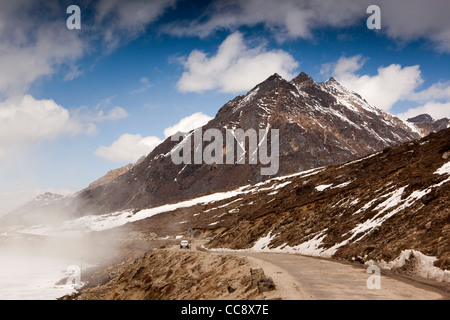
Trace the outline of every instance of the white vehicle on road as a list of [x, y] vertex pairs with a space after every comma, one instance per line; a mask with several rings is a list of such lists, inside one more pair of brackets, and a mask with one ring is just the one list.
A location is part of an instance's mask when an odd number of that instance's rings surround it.
[[180, 249], [181, 249], [185, 248], [190, 249], [190, 244], [188, 240], [182, 240], [180, 243]]

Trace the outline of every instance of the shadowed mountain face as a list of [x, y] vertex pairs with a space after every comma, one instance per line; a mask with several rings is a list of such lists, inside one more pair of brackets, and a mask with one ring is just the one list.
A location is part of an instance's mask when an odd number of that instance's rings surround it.
[[[279, 168], [275, 175], [283, 175], [313, 168], [341, 163], [420, 137], [421, 132], [412, 125], [369, 105], [361, 96], [345, 88], [332, 78], [323, 83], [316, 83], [307, 75], [303, 73], [289, 82], [275, 74], [256, 86], [245, 95], [239, 96], [225, 104], [218, 112], [215, 118], [203, 127], [184, 135], [185, 139], [210, 129], [221, 130], [225, 144], [226, 130], [237, 129], [262, 131], [267, 139], [269, 154], [271, 149], [271, 129], [279, 130]], [[258, 160], [256, 164], [249, 164], [249, 156], [247, 151], [245, 164], [174, 164], [171, 155], [181, 143], [179, 139], [173, 141], [169, 138], [157, 147], [141, 162], [111, 181], [83, 190], [68, 200], [73, 211], [67, 214], [80, 216], [88, 214], [98, 214], [129, 209], [141, 209], [147, 207], [180, 200], [199, 195], [264, 180], [274, 176], [261, 175], [261, 169], [270, 166]], [[203, 150], [211, 142], [203, 142]], [[235, 140], [235, 151], [238, 148]], [[196, 145], [191, 148], [193, 153]]]
[[420, 130], [423, 135], [427, 135], [433, 132], [436, 132], [450, 127], [450, 119], [446, 118], [438, 119], [440, 120], [435, 120], [428, 114], [422, 114], [415, 117], [408, 119], [407, 122], [411, 123]]
[[[237, 97], [223, 106], [214, 119], [202, 128], [203, 132], [211, 128], [220, 129], [225, 138], [225, 129], [262, 129], [268, 132], [272, 129], [279, 129], [279, 168], [277, 176], [309, 169], [348, 161], [418, 137], [420, 136], [403, 122], [380, 110], [372, 107], [357, 94], [346, 89], [333, 79], [323, 83], [316, 83], [308, 75], [301, 73], [298, 77], [289, 82], [275, 74], [255, 87], [245, 95]], [[252, 165], [248, 164], [248, 153], [246, 164], [233, 164], [211, 165], [204, 164], [174, 165], [170, 155], [177, 143], [167, 139], [151, 153], [141, 163], [111, 182], [80, 193], [77, 198], [81, 210], [78, 214], [91, 213], [102, 213], [133, 208], [137, 209], [183, 199], [202, 194], [263, 180], [271, 176], [261, 176], [261, 168], [268, 166], [260, 164]]]
[[[270, 250], [362, 262], [373, 260], [390, 262], [411, 250], [418, 251], [406, 259], [405, 266], [399, 264], [397, 272], [450, 281], [450, 272], [442, 273], [450, 268], [450, 127], [418, 140], [393, 147], [387, 147], [382, 151], [360, 159], [337, 165], [314, 169], [242, 187], [231, 196], [207, 203], [198, 202], [191, 207], [184, 207], [126, 224], [114, 231], [113, 235], [120, 231], [124, 232], [124, 238], [138, 231], [143, 236], [152, 232], [162, 235], [186, 234], [188, 228], [212, 238], [206, 248], [248, 249], [258, 251]], [[430, 257], [428, 269], [421, 269], [420, 259], [422, 254]], [[431, 272], [433, 266], [441, 268], [440, 272]]]

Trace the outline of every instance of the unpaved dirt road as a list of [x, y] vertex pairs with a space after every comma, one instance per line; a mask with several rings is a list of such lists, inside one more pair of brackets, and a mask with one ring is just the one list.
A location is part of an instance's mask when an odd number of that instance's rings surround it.
[[267, 253], [241, 252], [226, 252], [229, 254], [248, 257], [256, 265], [263, 268], [266, 274], [272, 277], [283, 299], [340, 300], [433, 300], [449, 298], [444, 294], [440, 293], [430, 287], [410, 281], [405, 281], [399, 278], [380, 274], [380, 289], [369, 289], [367, 285], [368, 278], [374, 274], [368, 274], [365, 267], [341, 262], [298, 255], [277, 253]]
[[[380, 277], [380, 289], [369, 289], [367, 285], [368, 278], [373, 275], [367, 273], [365, 268], [355, 266], [350, 264], [346, 264], [328, 260], [289, 254], [265, 253], [239, 253], [239, 255], [244, 255], [251, 258], [261, 260], [284, 270], [290, 279], [296, 281], [291, 286], [298, 287], [300, 297], [305, 299], [324, 300], [330, 300], [335, 299], [344, 300], [348, 299], [355, 300], [359, 299], [366, 300], [427, 300], [444, 299], [442, 295], [434, 291], [424, 288], [421, 284], [414, 285], [382, 274]], [[265, 267], [266, 274], [270, 275], [269, 268]], [[278, 280], [284, 280], [282, 277]]]

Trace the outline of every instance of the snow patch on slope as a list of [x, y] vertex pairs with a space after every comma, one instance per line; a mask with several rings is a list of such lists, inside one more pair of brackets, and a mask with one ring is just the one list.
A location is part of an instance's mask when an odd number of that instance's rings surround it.
[[[145, 219], [163, 213], [173, 211], [177, 209], [191, 207], [200, 204], [210, 204], [228, 199], [232, 199], [244, 194], [267, 191], [275, 191], [291, 183], [291, 181], [283, 181], [292, 177], [299, 176], [305, 177], [320, 173], [325, 168], [317, 168], [285, 176], [273, 178], [253, 185], [246, 185], [231, 191], [219, 192], [175, 203], [160, 206], [142, 210], [134, 213], [133, 210], [127, 210], [99, 215], [90, 215], [63, 222], [60, 226], [35, 226], [20, 230], [18, 232], [27, 234], [60, 236], [65, 237], [79, 237], [91, 231], [103, 231], [124, 225], [128, 223]], [[220, 206], [220, 208], [225, 207], [234, 202], [242, 199], [235, 199], [229, 203]]]
[[448, 162], [445, 164], [433, 173], [436, 174], [443, 175], [447, 174], [450, 175], [450, 162]]
[[262, 237], [256, 241], [252, 247], [248, 249], [238, 249], [216, 248], [204, 248], [213, 252], [271, 252], [282, 253], [299, 254], [303, 255], [320, 257], [324, 255], [325, 250], [321, 247], [323, 243], [322, 241], [326, 236], [326, 229], [317, 234], [309, 240], [304, 242], [299, 245], [295, 246], [291, 246], [284, 244], [274, 248], [269, 247], [272, 241], [277, 235], [273, 235], [271, 230], [267, 235]]
[[413, 250], [403, 250], [397, 258], [390, 262], [386, 262], [383, 260], [376, 262], [372, 260], [366, 262], [366, 265], [373, 265], [375, 264], [384, 269], [391, 270], [404, 267], [408, 267], [413, 274], [425, 278], [432, 279], [436, 280], [440, 282], [450, 282], [450, 270], [443, 270], [439, 268], [434, 266], [434, 262], [438, 259], [436, 257], [430, 256], [425, 255], [419, 251]]
[[315, 187], [316, 190], [320, 192], [323, 191], [328, 188], [332, 186], [334, 184], [328, 184], [326, 185], [320, 185]]

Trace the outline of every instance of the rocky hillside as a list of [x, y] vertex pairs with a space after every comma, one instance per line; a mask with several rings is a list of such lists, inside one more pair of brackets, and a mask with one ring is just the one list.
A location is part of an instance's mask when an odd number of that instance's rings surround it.
[[130, 170], [133, 166], [133, 164], [129, 164], [120, 168], [108, 171], [107, 174], [96, 180], [89, 185], [87, 189], [92, 189], [98, 187], [107, 183], [113, 180]]
[[[245, 95], [237, 97], [223, 106], [215, 118], [199, 130], [220, 129], [225, 137], [225, 130], [234, 128], [262, 130], [278, 129], [280, 134], [279, 167], [277, 175], [283, 175], [308, 169], [348, 161], [418, 137], [419, 133], [400, 120], [371, 106], [357, 94], [346, 89], [333, 79], [323, 83], [317, 83], [303, 73], [291, 81], [287, 81], [275, 74], [254, 88]], [[234, 164], [212, 165], [203, 164], [175, 165], [170, 156], [179, 143], [167, 139], [153, 151], [139, 164], [110, 182], [81, 192], [76, 197], [77, 214], [95, 214], [111, 212], [127, 209], [138, 209], [184, 199], [202, 194], [261, 181], [271, 177], [261, 175], [261, 168], [268, 166], [260, 164], [252, 165], [248, 164], [248, 152], [246, 164], [238, 165]]]
[[427, 135], [433, 132], [436, 132], [450, 127], [450, 119], [446, 118], [438, 119], [440, 120], [435, 120], [428, 114], [422, 114], [415, 117], [408, 119], [407, 122], [411, 123], [421, 131], [422, 135]]
[[15, 209], [10, 213], [0, 218], [0, 226], [29, 225], [54, 225], [55, 223], [59, 223], [65, 220], [70, 215], [60, 214], [66, 212], [72, 212], [73, 203], [76, 196], [74, 195], [63, 195], [47, 192], [36, 197], [32, 200], [22, 205]]
[[[218, 236], [210, 243], [210, 247], [241, 249], [256, 247], [262, 249], [282, 250], [341, 259], [367, 261], [391, 261], [400, 256], [403, 250], [415, 250], [427, 256], [435, 256], [434, 266], [444, 269], [450, 269], [450, 128], [418, 141], [387, 149], [380, 153], [362, 160], [315, 171], [312, 175], [305, 175], [276, 182], [264, 195], [257, 195], [260, 200], [250, 197], [246, 200], [252, 202], [252, 209], [246, 212], [246, 201], [238, 201], [225, 207], [228, 213], [234, 209], [239, 211], [239, 218], [233, 221], [232, 225], [226, 224]], [[224, 214], [213, 210], [210, 214]]]
[[244, 250], [286, 252], [368, 263], [376, 263], [384, 267], [442, 281], [450, 281], [450, 128], [399, 146], [388, 147], [377, 153], [339, 165], [317, 168], [252, 184], [186, 200], [140, 210], [129, 210], [101, 215], [85, 216], [65, 222], [56, 228], [31, 228], [20, 232], [48, 235], [70, 232], [93, 232], [103, 239], [147, 241], [153, 239], [173, 239], [177, 236], [207, 237], [210, 241], [206, 246], [212, 250]]
[[252, 269], [252, 265], [246, 258], [227, 255], [214, 255], [198, 252], [184, 252], [165, 249], [147, 253], [143, 257], [130, 261], [125, 261], [119, 264], [114, 264], [106, 268], [98, 270], [86, 279], [87, 283], [79, 293], [63, 297], [62, 300], [188, 300], [212, 300], [225, 299], [230, 300], [241, 299], [246, 300], [276, 297], [275, 285], [271, 279], [266, 277], [262, 269]]
[[[213, 249], [225, 248], [238, 250], [275, 251], [288, 252], [368, 263], [372, 261], [385, 261], [387, 265], [404, 267], [406, 261], [420, 260], [420, 264], [415, 267], [422, 276], [450, 281], [450, 266], [450, 128], [400, 146], [386, 148], [380, 152], [364, 158], [339, 165], [315, 169], [246, 186], [199, 200], [194, 199], [180, 206], [168, 206], [161, 209], [161, 213], [157, 214], [151, 209], [129, 214], [129, 222], [114, 232], [137, 233], [144, 237], [151, 231], [161, 236], [183, 234], [189, 229], [212, 238], [207, 247]], [[103, 225], [108, 218], [104, 216], [101, 220]], [[139, 217], [138, 221], [132, 222], [134, 217]]]
[[[369, 105], [360, 95], [345, 88], [332, 78], [323, 83], [318, 83], [302, 72], [297, 78], [287, 81], [276, 74], [256, 86], [245, 95], [239, 96], [225, 104], [218, 112], [215, 118], [202, 128], [195, 130], [204, 132], [209, 129], [219, 129], [225, 137], [225, 130], [234, 128], [262, 130], [270, 144], [271, 140], [270, 129], [279, 129], [279, 169], [274, 176], [261, 176], [261, 169], [269, 166], [262, 164], [249, 164], [249, 156], [247, 151], [245, 164], [174, 164], [170, 156], [183, 142], [173, 141], [169, 138], [154, 149], [149, 155], [133, 166], [119, 169], [109, 173], [72, 197], [57, 201], [47, 208], [49, 217], [40, 220], [63, 220], [76, 216], [95, 215], [129, 210], [138, 211], [144, 208], [182, 200], [226, 189], [264, 181], [271, 178], [323, 166], [333, 165], [355, 159], [420, 137], [421, 132], [414, 124], [402, 121], [395, 117]], [[21, 211], [14, 216], [27, 215], [34, 210], [30, 206], [26, 212]], [[195, 132], [185, 133], [185, 138], [192, 136]], [[27, 219], [20, 219], [24, 224]]]
[[145, 156], [141, 156], [136, 162], [137, 163], [131, 164], [131, 163], [120, 168], [111, 170], [107, 172], [108, 173], [93, 182], [88, 186], [87, 190], [96, 188], [100, 186], [108, 183], [127, 172], [137, 165], [138, 165], [143, 161], [145, 160]]

